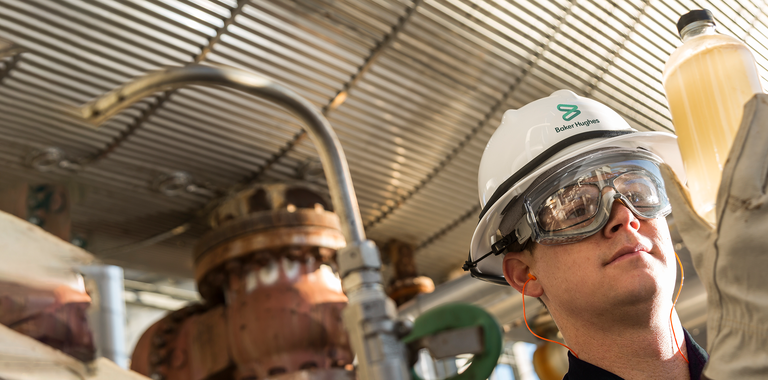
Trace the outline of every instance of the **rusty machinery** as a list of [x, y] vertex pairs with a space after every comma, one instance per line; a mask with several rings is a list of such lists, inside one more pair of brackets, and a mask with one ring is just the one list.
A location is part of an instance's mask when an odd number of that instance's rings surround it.
[[[5, 272], [26, 272], [26, 278], [9, 280], [7, 275], [0, 274], [0, 323], [14, 330], [58, 349], [82, 361], [94, 360], [96, 352], [93, 335], [86, 318], [86, 311], [91, 304], [90, 296], [74, 285], [45, 286], [46, 281], [54, 280], [33, 270], [36, 260], [30, 256], [28, 263], [4, 259]], [[5, 188], [0, 194], [0, 208], [11, 215], [3, 215], [5, 236], [3, 253], [18, 255], [23, 252], [5, 252], [18, 245], [20, 251], [25, 248], [23, 238], [35, 239], [39, 244], [47, 243], [45, 251], [35, 252], [35, 255], [73, 254], [79, 256], [87, 256], [65, 243], [70, 235], [69, 201], [66, 189], [60, 185], [33, 185], [22, 183]], [[29, 221], [45, 230], [51, 235], [27, 225], [23, 220]], [[16, 232], [14, 228], [24, 231], [29, 236]], [[39, 260], [54, 260], [46, 256]], [[21, 219], [12, 218], [11, 214]]]
[[[32, 207], [35, 212], [24, 215], [29, 211], [22, 207], [15, 210], [22, 218], [0, 211], [0, 257], [4, 258], [0, 270], [0, 379], [46, 379], [69, 380], [81, 379], [138, 380], [147, 378], [122, 369], [106, 358], [96, 358], [95, 339], [85, 314], [92, 300], [86, 292], [87, 286], [79, 272], [83, 267], [94, 263], [93, 255], [24, 220], [34, 217], [46, 228], [51, 225], [61, 227], [68, 224], [68, 219], [55, 214], [61, 207], [44, 208]], [[26, 204], [18, 201], [28, 199], [29, 186], [23, 184], [2, 193], [4, 202], [16, 198], [16, 206]], [[40, 191], [35, 191], [32, 198], [39, 199]], [[55, 201], [51, 204], [65, 205], [68, 203]], [[95, 300], [103, 299], [103, 293], [99, 293]], [[44, 221], [67, 222], [49, 224]], [[68, 231], [57, 227], [56, 231]], [[32, 206], [40, 204], [32, 202]]]
[[344, 326], [349, 334], [350, 344], [358, 359], [356, 374], [363, 379], [399, 380], [409, 378], [405, 346], [399, 339], [396, 320], [397, 312], [394, 302], [386, 296], [381, 281], [379, 252], [375, 244], [366, 238], [345, 155], [336, 135], [326, 118], [306, 100], [288, 88], [252, 73], [229, 67], [217, 67], [198, 65], [190, 65], [183, 68], [172, 68], [148, 74], [102, 95], [82, 106], [73, 109], [72, 115], [98, 125], [140, 100], [157, 92], [191, 85], [224, 86], [273, 101], [293, 112], [306, 123], [304, 127], [317, 149], [323, 166], [335, 211], [339, 217], [341, 230], [347, 245], [338, 251], [337, 258], [344, 292], [349, 298], [349, 302], [343, 313]]
[[60, 286], [54, 289], [40, 289], [14, 282], [0, 281], [0, 323], [19, 333], [26, 335], [57, 349], [81, 361], [89, 361], [94, 359], [96, 351], [91, 330], [86, 317], [86, 309], [91, 305], [91, 299], [86, 293], [75, 290], [68, 286]]
[[241, 379], [350, 379], [353, 355], [340, 316], [348, 300], [341, 288], [341, 282], [331, 267], [337, 250], [345, 245], [338, 218], [332, 211], [329, 200], [306, 184], [296, 183], [260, 185], [240, 192], [221, 202], [209, 218], [212, 230], [201, 238], [195, 249], [195, 272], [197, 283], [206, 304], [192, 306], [172, 313], [149, 329], [140, 340], [133, 357], [133, 369], [157, 379], [205, 379], [218, 377]]
[[[333, 224], [326, 207], [300, 207], [296, 204], [269, 203], [269, 217], [259, 218], [267, 209], [251, 208], [249, 202], [258, 192], [233, 198], [229, 206], [222, 205], [214, 218], [214, 230], [199, 243], [196, 277], [207, 303], [174, 312], [148, 330], [137, 348], [147, 352], [146, 356], [136, 357], [134, 367], [157, 378], [172, 378], [177, 370], [187, 371], [185, 377], [193, 380], [238, 378], [252, 380], [265, 378], [330, 379], [353, 375], [344, 369], [351, 359], [341, 325], [348, 334], [348, 342], [357, 359], [354, 376], [362, 380], [403, 380], [411, 378], [412, 356], [407, 355], [406, 340], [411, 351], [438, 346], [454, 332], [449, 329], [471, 325], [481, 328], [465, 330], [469, 336], [482, 336], [483, 345], [472, 352], [480, 355], [457, 379], [488, 378], [501, 350], [500, 328], [487, 313], [476, 307], [478, 318], [468, 318], [469, 322], [453, 318], [469, 313], [466, 308], [450, 305], [439, 313], [416, 321], [415, 325], [440, 327], [409, 330], [407, 322], [397, 320], [396, 304], [385, 295], [380, 271], [381, 261], [377, 246], [366, 238], [346, 159], [341, 146], [327, 119], [307, 101], [286, 87], [250, 72], [223, 66], [189, 65], [183, 68], [170, 68], [140, 77], [72, 110], [74, 116], [98, 125], [140, 100], [157, 92], [191, 85], [224, 86], [267, 99], [290, 110], [305, 122], [305, 130], [317, 148], [339, 224]], [[335, 254], [343, 292], [348, 298], [347, 306], [339, 288], [330, 285], [331, 273], [321, 265], [345, 242]], [[460, 344], [441, 354], [463, 354]], [[281, 234], [266, 233], [267, 225], [284, 230]], [[307, 291], [322, 283], [326, 289], [316, 294]], [[314, 301], [309, 294], [327, 296], [327, 302]], [[282, 325], [295, 326], [298, 330], [283, 330]], [[264, 189], [265, 194], [282, 191], [288, 190]], [[264, 324], [253, 323], [256, 318], [263, 318]], [[276, 299], [287, 296], [291, 303]], [[310, 322], [305, 317], [310, 315], [317, 318]], [[264, 347], [275, 347], [277, 351], [267, 351]], [[272, 194], [264, 198], [273, 203]]]
[[398, 306], [399, 306], [412, 299], [419, 294], [430, 293], [436, 288], [431, 278], [418, 275], [415, 260], [415, 250], [413, 246], [404, 242], [396, 240], [391, 240], [385, 245], [384, 250], [390, 261], [394, 270], [394, 275], [386, 289], [387, 295], [395, 301]]

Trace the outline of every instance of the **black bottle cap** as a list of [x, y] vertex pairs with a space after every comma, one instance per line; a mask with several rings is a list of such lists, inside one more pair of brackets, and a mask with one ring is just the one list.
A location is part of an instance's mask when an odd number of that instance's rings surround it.
[[677, 29], [679, 34], [687, 26], [692, 23], [698, 21], [702, 21], [706, 20], [714, 22], [714, 17], [712, 13], [708, 10], [704, 9], [698, 10], [693, 10], [681, 16], [677, 24]]

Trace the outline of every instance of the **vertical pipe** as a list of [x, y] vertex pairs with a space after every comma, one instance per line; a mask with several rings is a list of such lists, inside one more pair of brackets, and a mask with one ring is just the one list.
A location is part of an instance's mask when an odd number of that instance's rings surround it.
[[121, 267], [110, 265], [95, 265], [80, 268], [87, 279], [94, 281], [98, 294], [94, 295], [94, 302], [89, 313], [94, 331], [97, 348], [100, 356], [110, 359], [122, 368], [128, 369], [128, 358], [126, 350], [125, 327], [126, 315], [124, 295], [123, 271]]

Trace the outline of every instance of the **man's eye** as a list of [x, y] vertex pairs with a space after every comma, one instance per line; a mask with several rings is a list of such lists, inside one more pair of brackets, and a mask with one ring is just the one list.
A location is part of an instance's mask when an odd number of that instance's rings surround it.
[[585, 207], [583, 205], [575, 208], [569, 212], [566, 218], [569, 219], [577, 219], [587, 215], [587, 211]]

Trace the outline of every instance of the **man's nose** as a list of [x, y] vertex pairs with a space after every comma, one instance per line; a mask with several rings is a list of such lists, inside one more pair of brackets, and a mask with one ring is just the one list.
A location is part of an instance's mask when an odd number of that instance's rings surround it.
[[603, 229], [604, 235], [609, 238], [620, 232], [623, 229], [632, 232], [638, 231], [640, 227], [640, 221], [632, 212], [621, 200], [617, 199], [613, 203], [610, 216], [608, 222]]

